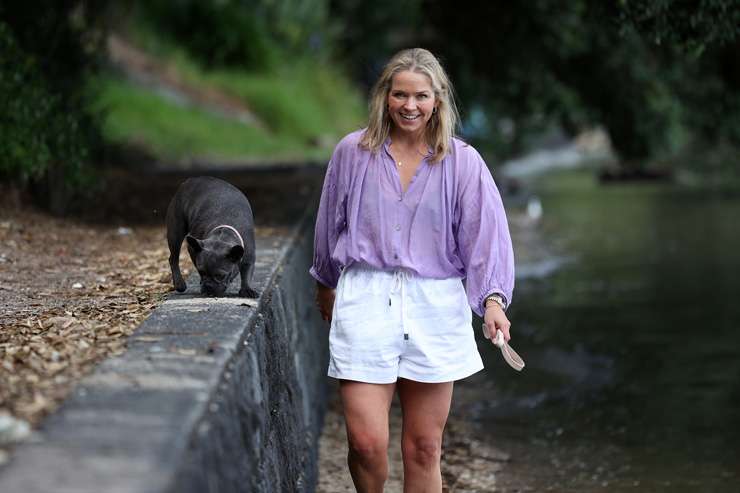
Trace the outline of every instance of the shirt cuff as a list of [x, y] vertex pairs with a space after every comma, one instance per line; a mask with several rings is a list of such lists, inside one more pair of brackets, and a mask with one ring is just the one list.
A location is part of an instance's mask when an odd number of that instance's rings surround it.
[[325, 278], [320, 275], [314, 266], [312, 266], [309, 271], [310, 274], [314, 279], [322, 284], [327, 287], [332, 289], [336, 289], [336, 283], [332, 283], [327, 281]]
[[481, 306], [481, 312], [484, 313], [486, 308], [485, 305], [486, 300], [489, 296], [496, 295], [500, 296], [503, 302], [502, 310], [506, 311], [509, 305], [509, 301], [502, 291], [498, 290], [493, 290], [482, 296], [479, 306]]

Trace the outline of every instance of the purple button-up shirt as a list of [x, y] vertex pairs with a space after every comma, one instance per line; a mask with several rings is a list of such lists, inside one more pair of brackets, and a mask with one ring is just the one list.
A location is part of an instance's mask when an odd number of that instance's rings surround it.
[[474, 312], [482, 316], [484, 298], [493, 293], [501, 295], [507, 305], [511, 303], [514, 280], [514, 257], [507, 221], [500, 194], [484, 161], [474, 148], [458, 139], [453, 139], [450, 153], [439, 163], [430, 163], [428, 158], [423, 159], [405, 192], [401, 188], [400, 176], [388, 149], [390, 138], [376, 154], [358, 146], [363, 129], [348, 135], [337, 145], [327, 168], [319, 208], [315, 231], [313, 264], [310, 270], [312, 276], [326, 286], [335, 288], [342, 268], [358, 263], [384, 270], [406, 269], [422, 277], [442, 279], [457, 277], [464, 278], [469, 303]]

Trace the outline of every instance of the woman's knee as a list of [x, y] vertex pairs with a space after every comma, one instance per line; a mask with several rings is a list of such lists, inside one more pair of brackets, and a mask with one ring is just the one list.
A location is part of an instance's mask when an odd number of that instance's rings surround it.
[[359, 459], [364, 462], [369, 462], [373, 463], [387, 461], [388, 440], [387, 436], [362, 432], [350, 433], [348, 437], [350, 455]]
[[426, 468], [431, 468], [439, 464], [441, 456], [441, 437], [416, 436], [403, 439], [403, 453], [405, 460], [409, 460], [419, 466]]

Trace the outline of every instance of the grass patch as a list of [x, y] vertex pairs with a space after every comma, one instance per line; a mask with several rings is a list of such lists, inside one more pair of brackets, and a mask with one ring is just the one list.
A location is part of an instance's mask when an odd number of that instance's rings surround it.
[[111, 77], [102, 77], [93, 82], [98, 97], [94, 108], [104, 113], [103, 134], [106, 140], [118, 143], [131, 143], [143, 146], [164, 158], [180, 158], [190, 155], [219, 158], [250, 157], [284, 157], [301, 154], [305, 149], [300, 142], [253, 127], [194, 107], [184, 106], [167, 97], [137, 86], [129, 82]]
[[208, 74], [201, 74], [205, 82], [243, 99], [265, 124], [279, 134], [284, 134], [301, 141], [336, 141], [345, 134], [360, 127], [365, 119], [364, 103], [357, 90], [351, 86], [339, 72], [331, 67], [318, 65], [311, 67], [305, 62], [286, 67], [273, 74], [250, 74], [234, 71], [219, 71]]
[[182, 49], [144, 28], [130, 32], [138, 46], [172, 66], [187, 85], [198, 87], [211, 87], [242, 100], [266, 128], [247, 125], [198, 108], [182, 106], [173, 100], [112, 76], [102, 77], [96, 81], [99, 95], [96, 107], [105, 111], [104, 136], [114, 142], [136, 143], [168, 158], [191, 155], [242, 158], [327, 159], [336, 143], [343, 135], [364, 125], [366, 118], [364, 98], [337, 66], [316, 60], [284, 60], [277, 69], [262, 74], [235, 69], [207, 70], [200, 66]]

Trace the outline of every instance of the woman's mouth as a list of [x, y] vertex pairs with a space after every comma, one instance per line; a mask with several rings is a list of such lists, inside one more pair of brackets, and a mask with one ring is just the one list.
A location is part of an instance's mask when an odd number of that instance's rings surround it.
[[404, 119], [408, 121], [412, 121], [417, 119], [421, 116], [420, 114], [414, 115], [399, 114]]

